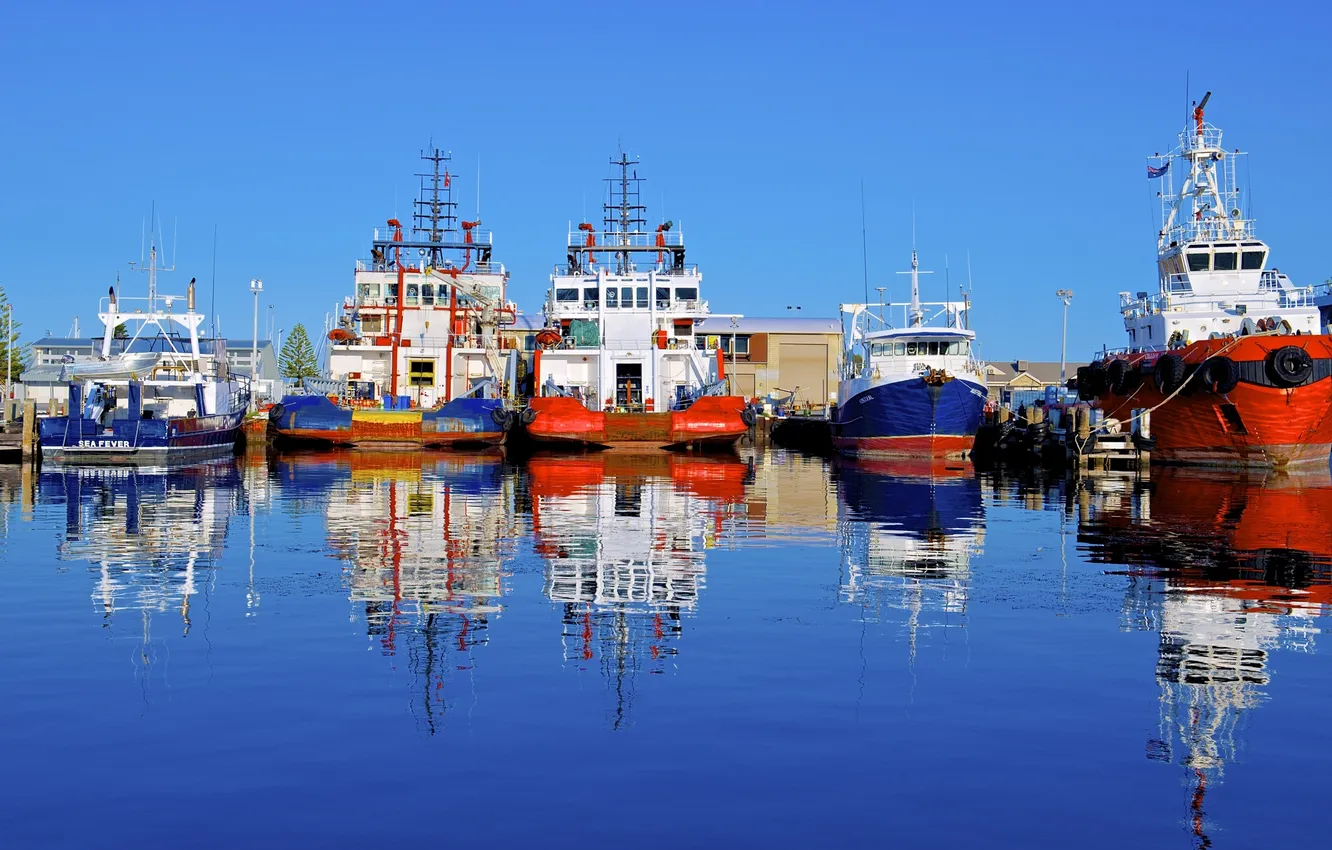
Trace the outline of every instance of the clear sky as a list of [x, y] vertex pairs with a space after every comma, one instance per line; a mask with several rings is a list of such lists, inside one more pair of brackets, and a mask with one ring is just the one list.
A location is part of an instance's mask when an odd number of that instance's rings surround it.
[[1258, 234], [1273, 244], [1272, 262], [1304, 284], [1332, 277], [1321, 202], [1332, 188], [1319, 148], [1332, 129], [1325, 41], [1332, 14], [1318, 4], [1208, 4], [1196, 20], [1160, 3], [1071, 4], [687, 2], [635, 4], [531, 3], [29, 3], [8, 7], [0, 34], [0, 284], [14, 301], [25, 339], [67, 331], [76, 312], [91, 331], [98, 298], [121, 271], [126, 293], [143, 281], [126, 273], [154, 201], [176, 256], [175, 291], [197, 276], [206, 305], [217, 228], [216, 298], [223, 334], [248, 338], [253, 315], [248, 280], [262, 276], [278, 327], [322, 328], [325, 313], [350, 292], [353, 262], [369, 253], [370, 230], [395, 213], [408, 217], [420, 150], [431, 141], [452, 152], [462, 214], [475, 213], [478, 159], [481, 171], [481, 217], [512, 277], [510, 294], [527, 312], [538, 312], [551, 268], [563, 259], [566, 228], [596, 206], [617, 143], [641, 159], [650, 220], [663, 213], [681, 225], [716, 312], [835, 316], [838, 303], [862, 298], [860, 184], [866, 187], [869, 283], [904, 298], [914, 204], [927, 296], [942, 297], [946, 256], [955, 292], [970, 256], [983, 357], [1059, 358], [1059, 287], [1076, 290], [1069, 318], [1070, 361], [1123, 340], [1115, 293], [1154, 288], [1155, 184], [1145, 178], [1145, 156], [1171, 147], [1186, 115], [1186, 72], [1195, 96], [1213, 90], [1207, 118], [1226, 130], [1226, 145], [1249, 151]]

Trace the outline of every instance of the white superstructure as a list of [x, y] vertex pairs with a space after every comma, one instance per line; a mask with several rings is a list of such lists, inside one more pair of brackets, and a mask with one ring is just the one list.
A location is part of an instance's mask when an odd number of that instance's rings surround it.
[[[1221, 130], [1203, 119], [1210, 91], [1194, 109], [1192, 123], [1180, 133], [1178, 146], [1168, 154], [1149, 157], [1148, 177], [1161, 180], [1161, 228], [1158, 233], [1158, 291], [1119, 292], [1129, 352], [1162, 350], [1206, 339], [1273, 330], [1289, 333], [1319, 333], [1321, 328], [1312, 288], [1298, 286], [1286, 275], [1268, 264], [1270, 248], [1254, 235], [1254, 221], [1243, 214], [1237, 178], [1237, 162], [1245, 153], [1223, 148]], [[1179, 189], [1173, 183], [1179, 174]]]

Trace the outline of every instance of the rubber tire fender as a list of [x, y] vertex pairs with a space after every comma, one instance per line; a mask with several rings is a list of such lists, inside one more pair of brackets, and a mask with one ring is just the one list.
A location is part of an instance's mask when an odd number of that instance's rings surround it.
[[525, 426], [531, 425], [537, 415], [537, 411], [536, 411], [530, 407], [525, 407], [519, 415], [519, 422]]
[[1090, 401], [1094, 399], [1095, 395], [1092, 391], [1089, 375], [1089, 367], [1085, 366], [1079, 366], [1076, 371], [1076, 383], [1079, 401]]
[[1311, 377], [1313, 370], [1313, 360], [1303, 348], [1291, 345], [1287, 345], [1273, 351], [1267, 356], [1267, 372], [1273, 383], [1282, 388], [1293, 387], [1304, 383]]
[[1119, 396], [1125, 395], [1127, 391], [1127, 384], [1131, 367], [1127, 361], [1120, 359], [1112, 360], [1106, 370], [1106, 378], [1109, 391], [1114, 395]]
[[495, 425], [499, 427], [503, 430], [507, 430], [508, 425], [511, 421], [511, 412], [501, 407], [491, 409], [490, 416]]
[[1087, 374], [1089, 385], [1089, 389], [1094, 397], [1098, 396], [1105, 392], [1109, 389], [1109, 384], [1107, 376], [1106, 365], [1103, 361], [1093, 361], [1087, 366], [1088, 370]]
[[277, 402], [272, 405], [268, 411], [269, 421], [276, 423], [280, 420], [286, 408], [282, 402]]
[[1182, 385], [1185, 378], [1185, 365], [1182, 357], [1172, 353], [1167, 353], [1158, 358], [1153, 369], [1153, 377], [1158, 390], [1163, 395], [1168, 396], [1172, 394]]
[[1228, 357], [1222, 355], [1209, 358], [1200, 367], [1200, 380], [1213, 392], [1220, 395], [1224, 395], [1234, 390], [1238, 385], [1240, 378], [1240, 372], [1238, 364]]
[[744, 407], [740, 413], [740, 417], [743, 423], [748, 427], [752, 427], [757, 420], [757, 417], [754, 410], [749, 407]]

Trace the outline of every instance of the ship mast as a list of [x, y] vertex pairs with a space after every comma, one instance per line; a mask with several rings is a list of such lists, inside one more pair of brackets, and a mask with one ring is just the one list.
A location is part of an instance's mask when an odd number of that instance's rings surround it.
[[[1228, 153], [1222, 146], [1222, 130], [1204, 121], [1204, 110], [1211, 96], [1210, 90], [1192, 109], [1192, 125], [1181, 131], [1179, 147], [1168, 155], [1151, 157], [1158, 165], [1149, 169], [1149, 177], [1165, 177], [1165, 187], [1161, 194], [1163, 209], [1163, 227], [1158, 236], [1158, 250], [1163, 253], [1190, 242], [1253, 238], [1252, 223], [1242, 217], [1236, 171], [1236, 159], [1243, 154], [1238, 150]], [[1169, 172], [1169, 163], [1176, 158], [1189, 169], [1182, 179], [1178, 192], [1172, 191], [1172, 176]]]
[[924, 314], [919, 295], [919, 274], [933, 274], [933, 271], [920, 271], [919, 266], [916, 244], [914, 214], [913, 217], [913, 233], [911, 267], [909, 271], [900, 271], [896, 274], [911, 274], [911, 294], [908, 327], [920, 327], [923, 323]]
[[[631, 236], [640, 233], [646, 221], [643, 215], [646, 208], [640, 201], [642, 179], [637, 177], [635, 167], [631, 175], [631, 166], [636, 166], [640, 160], [630, 158], [622, 149], [617, 159], [611, 160], [611, 165], [620, 167], [619, 177], [605, 178], [610, 188], [608, 203], [603, 206], [606, 213], [604, 220], [608, 234], [614, 234], [617, 245], [627, 247], [633, 243]], [[631, 269], [629, 250], [616, 251], [617, 274], [628, 274]]]
[[437, 268], [443, 266], [444, 234], [457, 234], [456, 202], [452, 202], [451, 189], [452, 176], [447, 169], [452, 156], [432, 147], [421, 152], [421, 158], [430, 164], [429, 171], [415, 175], [420, 179], [420, 191], [414, 205], [412, 233], [430, 246], [422, 250], [429, 255], [427, 265]]

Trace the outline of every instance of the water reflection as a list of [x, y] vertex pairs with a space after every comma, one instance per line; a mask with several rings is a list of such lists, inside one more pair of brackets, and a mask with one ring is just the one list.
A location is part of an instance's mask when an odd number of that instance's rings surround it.
[[221, 555], [231, 517], [246, 510], [237, 466], [229, 460], [171, 471], [124, 468], [70, 468], [40, 473], [39, 485], [41, 502], [65, 506], [64, 535], [57, 548], [59, 559], [94, 563], [97, 576], [93, 596], [108, 624], [115, 613], [128, 608], [146, 613], [153, 612], [178, 611], [184, 634], [190, 632], [192, 599], [211, 577], [216, 561]]
[[1265, 701], [1270, 680], [1269, 664], [1273, 651], [1311, 652], [1320, 629], [1314, 624], [1332, 598], [1332, 532], [1326, 521], [1332, 514], [1332, 476], [1325, 470], [1300, 474], [1251, 477], [1166, 469], [1145, 485], [1105, 482], [1082, 493], [1079, 538], [1093, 562], [1130, 566], [1122, 618], [1124, 628], [1159, 632], [1155, 678], [1160, 692], [1160, 732], [1147, 746], [1148, 758], [1183, 765], [1190, 773], [1193, 835], [1204, 845], [1209, 844], [1203, 807], [1208, 782], [1218, 780], [1240, 749], [1236, 739], [1245, 714]]
[[861, 606], [866, 617], [877, 621], [885, 610], [905, 611], [908, 641], [913, 657], [919, 628], [959, 626], [965, 622], [971, 559], [982, 551], [984, 540], [984, 512], [981, 487], [971, 464], [960, 462], [899, 460], [843, 462], [838, 467], [838, 487], [843, 508], [842, 550], [844, 570], [840, 588], [842, 601]]
[[533, 546], [545, 563], [545, 594], [561, 606], [561, 639], [564, 663], [578, 670], [600, 669], [613, 695], [612, 724], [616, 729], [627, 723], [634, 696], [636, 673], [664, 674], [675, 662], [686, 616], [695, 609], [704, 586], [706, 550], [714, 546], [733, 507], [743, 503], [751, 467], [733, 456], [699, 457], [664, 453], [638, 454], [609, 452], [574, 456], [537, 456], [527, 461]]
[[405, 655], [417, 695], [411, 707], [427, 731], [435, 733], [440, 714], [448, 710], [456, 697], [449, 681], [459, 673], [467, 674], [470, 696], [477, 649], [488, 644], [490, 625], [503, 609], [505, 569], [515, 554], [517, 512], [513, 476], [505, 476], [502, 454], [476, 454], [358, 451], [289, 454], [277, 460], [277, 473], [287, 490], [302, 500], [313, 500], [326, 519], [328, 554], [342, 562], [347, 594], [364, 618], [366, 634], [387, 658]]

